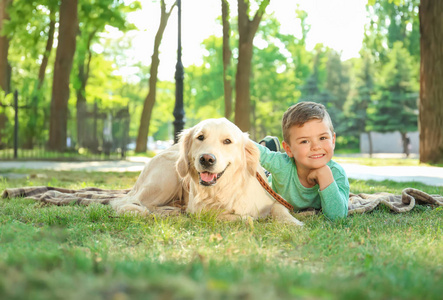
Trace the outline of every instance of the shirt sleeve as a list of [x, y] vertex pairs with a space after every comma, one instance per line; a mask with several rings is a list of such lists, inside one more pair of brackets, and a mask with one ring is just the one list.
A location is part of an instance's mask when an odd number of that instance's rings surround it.
[[283, 166], [287, 164], [287, 155], [284, 153], [272, 151], [268, 149], [268, 148], [264, 146], [254, 142], [255, 144], [258, 148], [260, 152], [260, 162], [261, 166], [271, 173], [279, 173]]
[[334, 181], [326, 188], [322, 191], [319, 191], [320, 196], [321, 200], [321, 204], [323, 213], [328, 219], [333, 220], [346, 217], [348, 213], [348, 209], [349, 195], [350, 189], [348, 180], [346, 175], [343, 170], [342, 172], [334, 170], [333, 172], [334, 176]]

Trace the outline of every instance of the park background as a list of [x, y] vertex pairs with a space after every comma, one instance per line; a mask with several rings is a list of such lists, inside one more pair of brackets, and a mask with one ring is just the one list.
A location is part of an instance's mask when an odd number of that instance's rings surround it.
[[[281, 136], [280, 120], [283, 113], [290, 105], [300, 101], [313, 101], [323, 103], [330, 113], [337, 133], [337, 149], [342, 152], [360, 152], [363, 138], [366, 152], [381, 151], [371, 139], [371, 132], [396, 134], [397, 141], [385, 140], [382, 149], [389, 153], [393, 147], [409, 154], [412, 133], [415, 153], [419, 151], [421, 162], [437, 163], [442, 160], [441, 103], [437, 97], [420, 97], [420, 57], [420, 39], [419, 0], [321, 1], [248, 1], [241, 5], [234, 1], [195, 1], [182, 2], [182, 41], [184, 72], [183, 94], [185, 127], [189, 127], [206, 118], [226, 116], [257, 141], [267, 135]], [[177, 1], [64, 1], [44, 0], [40, 1], [6, 0], [2, 2], [0, 85], [4, 92], [0, 97], [0, 147], [8, 158], [15, 143], [20, 149], [38, 149], [76, 153], [106, 153], [133, 150], [143, 153], [157, 145], [152, 141], [169, 141], [174, 139], [174, 108], [176, 99], [175, 66], [177, 62]], [[422, 133], [418, 134], [420, 120]], [[222, 16], [223, 3], [226, 14]]]
[[[107, 205], [48, 205], [20, 197], [0, 199], [0, 299], [415, 299], [440, 299], [443, 292], [443, 209], [434, 205], [417, 204], [410, 212], [396, 214], [382, 204], [369, 213], [351, 215], [334, 223], [313, 212], [294, 213], [306, 226], [300, 228], [265, 219], [231, 222], [218, 221], [213, 213], [167, 217], [119, 215]], [[227, 99], [232, 95], [231, 119], [256, 140], [266, 134], [280, 135], [280, 116], [290, 104], [307, 99], [323, 102], [334, 116], [340, 152], [357, 152], [360, 136], [366, 136], [369, 130], [398, 132], [420, 131], [420, 161], [438, 162], [442, 159], [442, 136], [441, 73], [443, 2], [431, 0], [358, 1], [352, 0], [248, 1], [182, 0], [185, 128], [205, 118], [225, 116]], [[48, 153], [71, 160], [90, 158], [89, 154], [107, 158], [129, 144], [146, 146], [147, 142], [136, 142], [139, 135], [147, 140], [168, 141], [174, 136], [175, 76], [177, 57], [177, 6], [168, 0], [162, 15], [161, 1], [73, 0], [1, 0], [0, 5], [0, 86], [7, 94], [0, 93], [0, 159], [12, 159], [11, 149], [16, 142], [19, 147], [18, 161], [0, 161], [0, 190], [28, 186], [58, 187], [74, 190], [90, 187], [114, 189], [131, 189], [141, 172], [129, 168], [131, 160], [55, 162], [28, 160]], [[410, 159], [352, 157], [334, 157], [342, 165], [352, 163], [356, 172], [369, 176], [369, 168], [389, 178], [378, 179], [349, 176], [351, 192], [356, 194], [384, 192], [399, 194], [406, 188], [415, 188], [430, 194], [443, 195], [441, 168]], [[262, 12], [251, 48], [251, 69], [240, 71], [250, 83], [237, 84], [238, 65], [245, 57], [239, 46], [241, 33], [237, 24], [251, 24], [257, 11]], [[230, 59], [223, 65], [222, 2], [230, 6]], [[171, 11], [158, 51], [160, 63], [155, 74], [155, 39], [161, 19]], [[394, 165], [401, 170], [401, 180], [388, 171]], [[149, 118], [142, 117], [144, 107], [151, 105], [153, 110]], [[145, 148], [140, 155], [130, 159], [149, 160]], [[434, 173], [436, 182], [420, 181]], [[237, 110], [237, 104], [245, 99], [247, 106]], [[141, 118], [150, 125], [141, 126]], [[239, 97], [246, 91], [250, 97]]]

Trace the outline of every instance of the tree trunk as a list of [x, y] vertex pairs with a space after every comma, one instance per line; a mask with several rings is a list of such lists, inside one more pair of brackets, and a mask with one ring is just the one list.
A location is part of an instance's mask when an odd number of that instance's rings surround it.
[[371, 157], [372, 159], [373, 153], [373, 147], [372, 136], [370, 131], [367, 132], [368, 137], [369, 153], [369, 157]]
[[28, 126], [26, 136], [23, 142], [23, 149], [33, 149], [36, 136], [38, 117], [38, 106], [41, 95], [40, 90], [43, 85], [47, 66], [50, 54], [51, 53], [54, 39], [55, 27], [56, 20], [55, 19], [55, 8], [50, 6], [50, 20], [47, 40], [45, 50], [43, 54], [43, 58], [39, 68], [38, 79], [37, 87], [32, 96], [32, 106], [30, 109], [30, 117], [27, 126]]
[[232, 112], [232, 88], [230, 70], [232, 52], [230, 48], [230, 32], [231, 34], [229, 19], [229, 4], [227, 0], [222, 0], [222, 15], [223, 37], [223, 72], [224, 92], [225, 114], [225, 118], [230, 119]]
[[165, 0], [161, 0], [161, 15], [160, 24], [157, 32], [155, 38], [154, 50], [151, 61], [149, 84], [149, 91], [144, 103], [136, 144], [135, 152], [146, 152], [147, 148], [147, 142], [149, 131], [150, 121], [152, 113], [153, 108], [156, 100], [156, 87], [158, 75], [159, 59], [159, 49], [164, 31], [166, 27], [169, 17], [172, 11], [176, 4], [175, 2], [168, 13], [166, 10]]
[[77, 125], [77, 142], [79, 147], [89, 147], [92, 151], [96, 151], [98, 149], [93, 149], [96, 141], [92, 140], [91, 134], [88, 134], [87, 125], [88, 124], [86, 116], [87, 111], [86, 88], [89, 77], [90, 65], [92, 57], [92, 53], [90, 49], [92, 41], [96, 33], [95, 29], [88, 37], [88, 40], [86, 46], [86, 54], [84, 59], [82, 55], [78, 63], [78, 78], [80, 85], [76, 91], [76, 96], [77, 100], [76, 105], [77, 115], [76, 113]]
[[76, 44], [76, 36], [78, 28], [78, 9], [77, 11], [78, 4], [77, 0], [62, 0], [60, 7], [60, 16], [58, 42], [55, 61], [51, 103], [51, 110], [48, 149], [62, 152], [66, 148], [67, 128], [70, 74], [72, 67]]
[[7, 36], [1, 34], [3, 30], [4, 26], [3, 25], [5, 21], [9, 20], [9, 15], [7, 11], [8, 7], [12, 2], [12, 0], [3, 0], [0, 2], [0, 87], [7, 95], [10, 91], [10, 67], [8, 61], [9, 40]]
[[[10, 91], [10, 83], [11, 69], [8, 61], [9, 39], [5, 36], [1, 35], [3, 28], [4, 21], [9, 20], [9, 15], [7, 11], [8, 7], [12, 2], [12, 0], [2, 0], [0, 3], [0, 87], [3, 91], [6, 96]], [[2, 132], [6, 125], [7, 119], [4, 113], [0, 112], [0, 149], [4, 146], [2, 142]], [[0, 102], [0, 106], [4, 103]]]
[[51, 53], [54, 39], [55, 27], [56, 22], [55, 18], [55, 8], [51, 8], [50, 15], [50, 20], [48, 33], [48, 37], [46, 45], [45, 52], [44, 51], [42, 62], [39, 69], [38, 82], [38, 90], [40, 90], [43, 84], [45, 78], [45, 74], [50, 54]]
[[260, 5], [253, 19], [251, 21], [248, 16], [249, 8], [249, 0], [242, 0], [238, 2], [238, 20], [239, 42], [239, 51], [235, 86], [236, 90], [235, 113], [235, 123], [241, 130], [245, 132], [250, 130], [250, 114], [251, 110], [250, 103], [250, 83], [251, 65], [253, 49], [253, 40], [259, 24], [267, 6], [269, 5], [270, 0], [263, 0]]
[[427, 163], [432, 163], [443, 162], [443, 107], [442, 103], [443, 97], [443, 69], [442, 65], [443, 57], [443, 2], [432, 0], [421, 0], [419, 9], [420, 27], [420, 48], [421, 53], [420, 76], [419, 124], [420, 138], [419, 149], [420, 147], [420, 162]]
[[[77, 143], [79, 147], [86, 147], [86, 136], [87, 134], [85, 130], [87, 126], [86, 117], [87, 109], [86, 104], [85, 89], [81, 87], [76, 90], [76, 108], [77, 130]], [[79, 84], [83, 86], [84, 80], [83, 64], [79, 65], [78, 79], [81, 83]]]

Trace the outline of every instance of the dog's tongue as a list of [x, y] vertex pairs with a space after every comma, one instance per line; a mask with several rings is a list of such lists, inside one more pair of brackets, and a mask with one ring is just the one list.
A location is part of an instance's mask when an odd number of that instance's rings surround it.
[[210, 182], [214, 180], [217, 175], [217, 174], [206, 172], [204, 172], [200, 174], [201, 179], [206, 182]]

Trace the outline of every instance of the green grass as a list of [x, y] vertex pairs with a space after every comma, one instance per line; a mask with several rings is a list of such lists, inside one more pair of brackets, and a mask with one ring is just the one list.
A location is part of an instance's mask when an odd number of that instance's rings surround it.
[[[392, 214], [383, 206], [371, 213], [351, 216], [344, 220], [333, 222], [328, 221], [321, 215], [297, 216], [306, 224], [304, 228], [296, 228], [266, 219], [250, 223], [217, 221], [212, 214], [158, 218], [154, 217], [117, 216], [109, 206], [100, 205], [56, 207], [17, 198], [0, 200], [0, 299], [440, 299], [443, 292], [443, 209], [418, 206], [410, 212], [402, 214]], [[100, 173], [37, 171], [20, 170], [25, 177], [0, 181], [0, 189], [29, 185], [49, 185], [72, 188], [91, 186], [107, 188], [130, 188], [139, 174], [133, 173]], [[398, 193], [405, 187], [413, 186], [432, 194], [443, 194], [443, 187], [432, 187], [417, 183], [404, 183], [351, 180], [351, 191], [355, 193], [384, 191]]]

